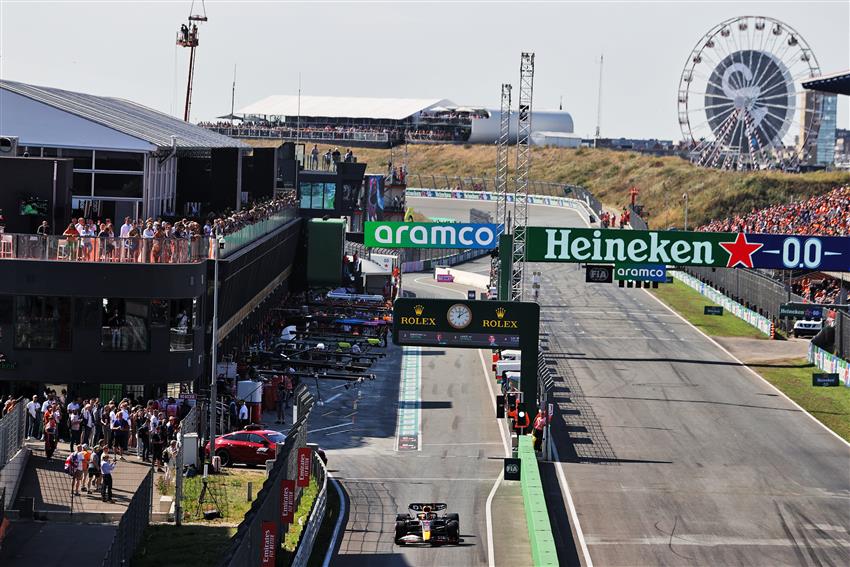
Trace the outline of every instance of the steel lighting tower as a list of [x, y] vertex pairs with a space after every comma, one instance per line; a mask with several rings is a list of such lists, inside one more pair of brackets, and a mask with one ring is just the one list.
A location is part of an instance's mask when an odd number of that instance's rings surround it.
[[511, 301], [522, 301], [524, 293], [524, 280], [523, 275], [526, 252], [526, 235], [528, 212], [528, 200], [527, 196], [529, 173], [531, 163], [530, 140], [534, 68], [534, 53], [523, 53], [521, 57], [517, 133], [517, 146], [513, 212], [513, 231], [512, 270], [510, 286], [511, 290]]
[[[508, 167], [511, 95], [512, 85], [505, 83], [501, 87], [500, 130], [499, 137], [497, 141], [496, 170], [496, 208], [495, 223], [504, 225], [506, 234], [508, 231], [508, 225], [506, 216], [507, 210], [507, 189]], [[491, 287], [499, 287], [500, 259], [497, 254], [491, 261]]]

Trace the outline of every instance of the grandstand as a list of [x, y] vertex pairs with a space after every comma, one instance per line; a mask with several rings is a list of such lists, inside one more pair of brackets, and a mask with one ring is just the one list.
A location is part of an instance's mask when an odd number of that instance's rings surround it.
[[[199, 124], [223, 134], [244, 139], [270, 138], [275, 139], [299, 139], [309, 142], [322, 142], [358, 146], [389, 147], [403, 142], [418, 143], [462, 143], [491, 144], [495, 142], [499, 131], [500, 111], [479, 106], [462, 106], [446, 99], [380, 98], [272, 95], [220, 118], [228, 121]], [[548, 111], [532, 112], [533, 132], [564, 135], [573, 133], [573, 123], [570, 114], [562, 110]], [[511, 141], [516, 137], [516, 120], [512, 119]]]
[[[838, 236], [850, 236], [850, 186], [839, 186], [826, 193], [795, 202], [778, 204], [762, 209], [754, 209], [748, 213], [713, 221], [697, 229], [708, 232], [738, 232]], [[828, 304], [846, 301], [848, 286], [838, 274], [830, 272], [815, 272], [803, 270], [795, 270], [788, 276], [793, 292], [812, 302]], [[785, 274], [777, 274], [781, 280]]]

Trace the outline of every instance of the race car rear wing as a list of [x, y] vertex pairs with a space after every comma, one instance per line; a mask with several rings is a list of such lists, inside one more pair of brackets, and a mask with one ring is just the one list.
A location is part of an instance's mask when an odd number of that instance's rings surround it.
[[423, 511], [426, 506], [431, 508], [432, 511], [442, 511], [447, 509], [447, 504], [443, 503], [412, 503], [408, 505], [408, 509], [412, 511], [419, 512]]

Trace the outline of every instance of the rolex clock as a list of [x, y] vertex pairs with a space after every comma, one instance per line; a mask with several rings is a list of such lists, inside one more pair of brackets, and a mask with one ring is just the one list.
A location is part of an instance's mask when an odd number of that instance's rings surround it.
[[448, 308], [447, 315], [447, 321], [454, 329], [465, 329], [472, 321], [472, 313], [470, 308], [466, 305], [461, 303], [457, 303]]

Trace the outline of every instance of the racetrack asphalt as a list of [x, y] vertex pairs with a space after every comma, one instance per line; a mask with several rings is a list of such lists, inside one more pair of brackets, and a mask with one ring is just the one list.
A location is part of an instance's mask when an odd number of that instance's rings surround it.
[[[335, 566], [370, 565], [476, 566], [488, 564], [487, 528], [485, 510], [488, 496], [501, 471], [505, 449], [478, 349], [421, 348], [420, 422], [419, 451], [397, 451], [396, 430], [399, 400], [399, 376], [402, 371], [402, 348], [390, 346], [387, 357], [372, 368], [379, 378], [363, 384], [358, 391], [321, 381], [323, 405], [317, 406], [311, 419], [309, 441], [318, 443], [328, 452], [329, 468], [347, 492], [348, 517], [339, 547], [331, 563]], [[449, 512], [459, 513], [462, 545], [435, 548], [414, 546], [398, 547], [393, 542], [395, 515], [406, 511], [411, 502], [446, 502]], [[496, 566], [530, 564], [531, 558], [526, 525], [517, 487], [502, 487], [494, 502], [494, 535]], [[430, 274], [406, 274], [403, 289], [419, 297], [466, 297], [467, 286], [437, 284]], [[490, 360], [487, 350], [486, 359], [488, 371]]]
[[[556, 378], [555, 395], [559, 410], [553, 428], [557, 448], [592, 561], [597, 565], [850, 565], [850, 448], [720, 348], [642, 290], [584, 283], [584, 270], [572, 264], [530, 264], [528, 270], [542, 270], [541, 309], [541, 344]], [[529, 225], [582, 226], [575, 213], [531, 206]], [[413, 205], [423, 213], [446, 217], [445, 208], [454, 208], [458, 219], [469, 218], [458, 208], [481, 207], [482, 203], [435, 201], [433, 207], [419, 199]]]

